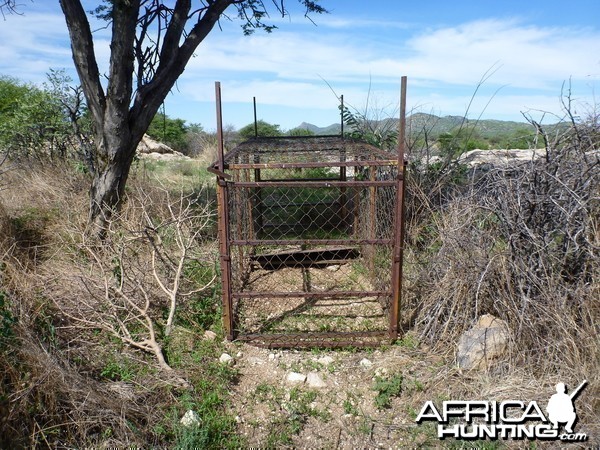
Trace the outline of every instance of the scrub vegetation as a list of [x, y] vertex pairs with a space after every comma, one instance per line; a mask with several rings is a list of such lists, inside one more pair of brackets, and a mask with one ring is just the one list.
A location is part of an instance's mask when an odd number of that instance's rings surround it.
[[[586, 378], [589, 384], [576, 401], [580, 427], [590, 438], [586, 445], [598, 445], [600, 297], [600, 124], [597, 115], [573, 117], [567, 96], [563, 123], [547, 127], [531, 121], [527, 129], [527, 145], [545, 148], [545, 157], [514, 169], [469, 170], [457, 163], [456, 156], [472, 146], [456, 128], [431, 139], [427, 125], [409, 136], [407, 223], [402, 317], [403, 339], [379, 349], [272, 351], [225, 341], [222, 328], [213, 177], [204, 170], [214, 158], [215, 137], [200, 128], [159, 115], [156, 138], [173, 131], [193, 158], [170, 161], [135, 160], [121, 211], [110, 219], [104, 241], [98, 241], [88, 230], [87, 112], [70, 115], [80, 96], [58, 72], [45, 88], [33, 87], [14, 79], [0, 78], [0, 424], [0, 448], [125, 447], [224, 448], [257, 447], [467, 447], [453, 440], [439, 441], [431, 425], [418, 426], [413, 420], [426, 400], [535, 400], [544, 406], [560, 380], [572, 388]], [[483, 314], [492, 314], [508, 323], [511, 338], [508, 353], [484, 371], [466, 372], [456, 366], [455, 355], [457, 338]], [[346, 112], [351, 134], [394, 148], [396, 136], [384, 134], [356, 112]], [[316, 376], [326, 386], [290, 385], [286, 377], [292, 371]], [[519, 447], [510, 441], [480, 443], [488, 448]], [[190, 410], [198, 420], [186, 426], [179, 421]], [[232, 146], [240, 136], [230, 129], [225, 142]], [[234, 364], [219, 361], [223, 352], [232, 356]], [[440, 156], [434, 163], [426, 163], [431, 155]]]

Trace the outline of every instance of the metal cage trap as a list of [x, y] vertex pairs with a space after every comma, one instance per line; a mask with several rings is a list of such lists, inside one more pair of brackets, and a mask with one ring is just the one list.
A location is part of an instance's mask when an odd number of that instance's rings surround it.
[[406, 78], [402, 77], [401, 114], [398, 153], [386, 152], [367, 143], [342, 136], [254, 137], [224, 154], [222, 133], [220, 84], [216, 83], [219, 160], [208, 169], [217, 176], [218, 213], [224, 325], [228, 339], [246, 341], [259, 346], [275, 347], [310, 347], [377, 346], [398, 337], [402, 271], [404, 172], [404, 139]]

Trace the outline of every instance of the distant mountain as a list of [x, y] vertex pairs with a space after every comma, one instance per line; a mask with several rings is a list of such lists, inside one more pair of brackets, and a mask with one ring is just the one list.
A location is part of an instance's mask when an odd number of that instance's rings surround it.
[[340, 123], [332, 124], [326, 127], [319, 127], [315, 125], [305, 122], [303, 122], [295, 128], [306, 129], [312, 132], [317, 135], [335, 135], [340, 133]]
[[[466, 128], [473, 127], [482, 138], [490, 138], [511, 134], [519, 130], [531, 130], [531, 125], [523, 122], [495, 120], [480, 120], [478, 121], [464, 118], [460, 116], [450, 116], [440, 117], [435, 115], [423, 113], [415, 113], [407, 118], [407, 132], [413, 135], [426, 133], [432, 139], [436, 139], [440, 134], [455, 131], [461, 127]], [[297, 128], [307, 129], [318, 135], [333, 134], [340, 134], [340, 123], [334, 124], [324, 127], [320, 127], [303, 121]], [[391, 118], [374, 124], [386, 128], [397, 127], [399, 119]]]

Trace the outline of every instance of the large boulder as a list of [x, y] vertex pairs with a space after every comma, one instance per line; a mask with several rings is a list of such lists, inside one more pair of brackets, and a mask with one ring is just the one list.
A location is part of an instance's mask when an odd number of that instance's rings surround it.
[[143, 154], [157, 153], [160, 154], [172, 154], [177, 152], [167, 145], [157, 141], [153, 139], [149, 136], [146, 133], [138, 145], [137, 150], [138, 153]]
[[167, 145], [154, 140], [145, 134], [140, 143], [138, 144], [137, 151], [140, 158], [146, 158], [152, 160], [163, 161], [186, 160], [192, 159], [173, 149]]
[[487, 168], [514, 169], [537, 160], [546, 156], [546, 149], [517, 149], [495, 150], [484, 150], [476, 149], [464, 153], [458, 158], [458, 162], [470, 168]]
[[508, 326], [506, 322], [489, 314], [485, 314], [479, 318], [476, 324], [462, 335], [458, 343], [457, 362], [459, 367], [466, 370], [477, 369], [486, 369], [490, 367], [491, 363], [504, 355], [507, 352], [510, 335]]

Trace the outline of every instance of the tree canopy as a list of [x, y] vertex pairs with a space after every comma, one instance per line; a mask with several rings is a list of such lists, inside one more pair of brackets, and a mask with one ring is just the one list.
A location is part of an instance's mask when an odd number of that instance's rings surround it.
[[[280, 136], [283, 134], [278, 124], [271, 124], [263, 120], [258, 120], [256, 123], [256, 134], [261, 137], [265, 137]], [[242, 138], [247, 139], [255, 137], [255, 126], [254, 122], [243, 127], [239, 130], [239, 134]]]
[[[89, 164], [93, 178], [90, 193], [90, 222], [100, 237], [106, 228], [114, 211], [119, 208], [124, 199], [125, 187], [137, 146], [157, 112], [199, 45], [222, 18], [231, 19], [226, 12], [230, 7], [240, 21], [243, 33], [247, 35], [257, 30], [271, 32], [278, 27], [269, 22], [269, 11], [282, 16], [288, 15], [285, 1], [241, 0], [180, 0], [172, 1], [150, 0], [103, 0], [95, 10], [87, 13], [81, 0], [59, 0], [69, 33], [73, 59], [85, 98], [93, 129], [93, 149]], [[89, 15], [105, 20], [111, 32], [109, 66], [106, 74], [100, 74]], [[298, 0], [304, 10], [304, 15], [327, 12], [316, 0]], [[0, 13], [12, 12], [19, 6], [15, 0], [0, 0]]]

